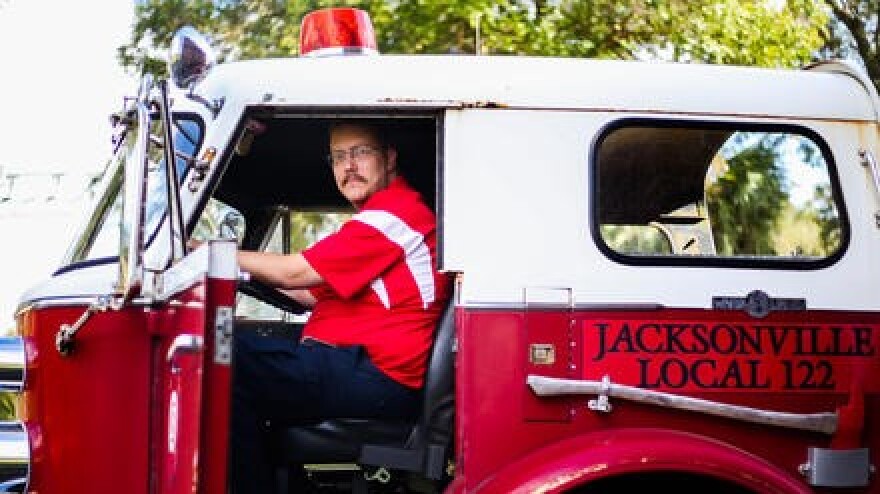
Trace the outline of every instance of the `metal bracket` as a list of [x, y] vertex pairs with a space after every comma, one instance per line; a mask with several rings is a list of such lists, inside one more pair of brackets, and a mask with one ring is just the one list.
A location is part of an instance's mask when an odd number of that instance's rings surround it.
[[611, 384], [610, 377], [606, 375], [601, 379], [602, 386], [598, 396], [596, 399], [592, 399], [588, 401], [587, 405], [590, 410], [605, 413], [610, 413], [612, 410], [612, 406], [609, 399]]
[[109, 309], [118, 310], [121, 306], [121, 300], [116, 300], [113, 296], [105, 295], [96, 298], [86, 310], [72, 325], [66, 324], [62, 324], [56, 334], [55, 343], [57, 351], [63, 356], [67, 356], [71, 355], [75, 347], [75, 343], [74, 339], [76, 334], [85, 324], [94, 313], [99, 312], [103, 312]]
[[233, 330], [233, 322], [234, 316], [232, 307], [224, 306], [216, 308], [214, 342], [214, 362], [217, 364], [229, 365], [231, 361]]
[[[871, 152], [865, 149], [860, 149], [858, 152], [862, 166], [863, 166], [869, 169], [872, 177], [876, 194], [880, 194], [880, 169], [878, 169], [878, 165], [876, 160]], [[875, 211], [874, 216], [875, 226], [880, 229], [880, 211]]]
[[863, 487], [868, 485], [870, 477], [874, 472], [874, 466], [870, 464], [870, 450], [866, 448], [838, 450], [811, 447], [808, 451], [808, 461], [800, 466], [798, 471], [806, 477], [808, 483], [813, 486], [830, 487]]

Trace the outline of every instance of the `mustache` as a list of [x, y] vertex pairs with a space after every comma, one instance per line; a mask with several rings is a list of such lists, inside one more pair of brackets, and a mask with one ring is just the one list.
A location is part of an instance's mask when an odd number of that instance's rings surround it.
[[366, 183], [364, 182], [368, 181], [363, 177], [355, 173], [350, 173], [345, 175], [343, 179], [342, 184], [343, 186], [348, 184], [351, 180], [362, 182]]

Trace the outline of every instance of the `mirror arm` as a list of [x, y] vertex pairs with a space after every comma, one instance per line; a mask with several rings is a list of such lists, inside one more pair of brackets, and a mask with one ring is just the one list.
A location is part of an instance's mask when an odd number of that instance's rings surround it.
[[169, 213], [171, 245], [171, 264], [182, 258], [185, 252], [184, 247], [184, 235], [182, 221], [182, 214], [179, 191], [179, 178], [177, 174], [172, 128], [173, 124], [169, 106], [168, 85], [167, 80], [159, 80], [160, 99], [159, 106], [164, 131], [165, 143], [164, 150], [166, 166], [166, 177], [167, 195], [169, 202]]
[[194, 85], [187, 94], [187, 97], [192, 100], [203, 105], [207, 109], [211, 112], [213, 118], [216, 118], [223, 107], [225, 103], [225, 99], [221, 98], [210, 101], [199, 95], [194, 93]]

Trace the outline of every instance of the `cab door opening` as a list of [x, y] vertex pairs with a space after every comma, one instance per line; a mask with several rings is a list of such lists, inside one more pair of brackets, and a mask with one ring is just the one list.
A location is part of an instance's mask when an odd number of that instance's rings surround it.
[[[437, 114], [282, 114], [259, 110], [244, 117], [221, 176], [197, 224], [191, 225], [193, 238], [203, 239], [234, 235], [243, 249], [288, 253], [298, 252], [341, 226], [355, 211], [338, 190], [327, 158], [330, 126], [341, 121], [367, 120], [381, 128], [387, 141], [397, 150], [399, 174], [420, 193], [428, 206], [436, 209], [442, 118]], [[354, 419], [335, 420], [305, 428], [287, 428], [279, 432], [279, 452], [277, 458], [282, 485], [287, 464], [306, 464], [309, 478], [319, 485], [351, 489], [365, 481], [365, 472], [377, 481], [386, 480], [389, 484], [418, 483], [417, 491], [434, 492], [445, 482], [452, 423], [451, 354], [451, 312], [448, 308], [439, 325], [446, 328], [442, 344], [435, 340], [435, 353], [443, 357], [432, 357], [429, 373], [443, 374], [443, 378], [433, 379], [445, 387], [432, 413], [440, 416], [447, 430], [438, 438], [420, 437], [419, 421], [389, 424]], [[249, 281], [239, 283], [236, 313], [235, 331], [255, 331], [262, 335], [298, 339], [310, 313], [274, 289]], [[324, 429], [336, 432], [333, 438], [322, 437]], [[430, 370], [440, 365], [445, 371]]]

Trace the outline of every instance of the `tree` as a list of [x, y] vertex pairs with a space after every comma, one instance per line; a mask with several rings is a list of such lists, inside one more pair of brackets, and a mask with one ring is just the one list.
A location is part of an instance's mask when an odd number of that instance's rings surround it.
[[714, 239], [718, 253], [725, 256], [744, 255], [778, 255], [773, 237], [779, 217], [789, 199], [784, 186], [786, 181], [785, 170], [778, 166], [779, 136], [770, 134], [757, 142], [745, 144], [742, 149], [728, 160], [727, 170], [707, 190], [707, 199]]
[[846, 58], [855, 58], [862, 63], [868, 75], [876, 87], [880, 89], [880, 29], [877, 24], [880, 20], [880, 0], [824, 0], [825, 4], [830, 8], [832, 15], [830, 26], [826, 33], [824, 50], [825, 56], [834, 56]]
[[[119, 58], [126, 67], [162, 74], [165, 70], [162, 51], [177, 28], [187, 24], [212, 35], [222, 59], [241, 59], [292, 55], [298, 52], [299, 21], [308, 11], [332, 5], [350, 5], [368, 10], [374, 22], [381, 51], [388, 53], [474, 53], [571, 56], [607, 58], [643, 58], [784, 67], [802, 65], [823, 44], [822, 31], [827, 21], [827, 14], [815, 0], [788, 0], [782, 3], [759, 0], [717, 0], [698, 2], [683, 0], [462, 0], [454, 2], [443, 0], [347, 0], [144, 0], [138, 4], [130, 42], [119, 48]], [[476, 46], [479, 29], [480, 47]]]
[[565, 39], [562, 46], [566, 48], [561, 54], [581, 56], [625, 58], [637, 57], [681, 61], [785, 67], [801, 65], [809, 61], [812, 54], [822, 43], [821, 31], [827, 18], [821, 7], [811, 0], [789, 0], [780, 5], [758, 0], [722, 0], [699, 2], [680, 0], [602, 0], [564, 2], [559, 12], [559, 32]]

